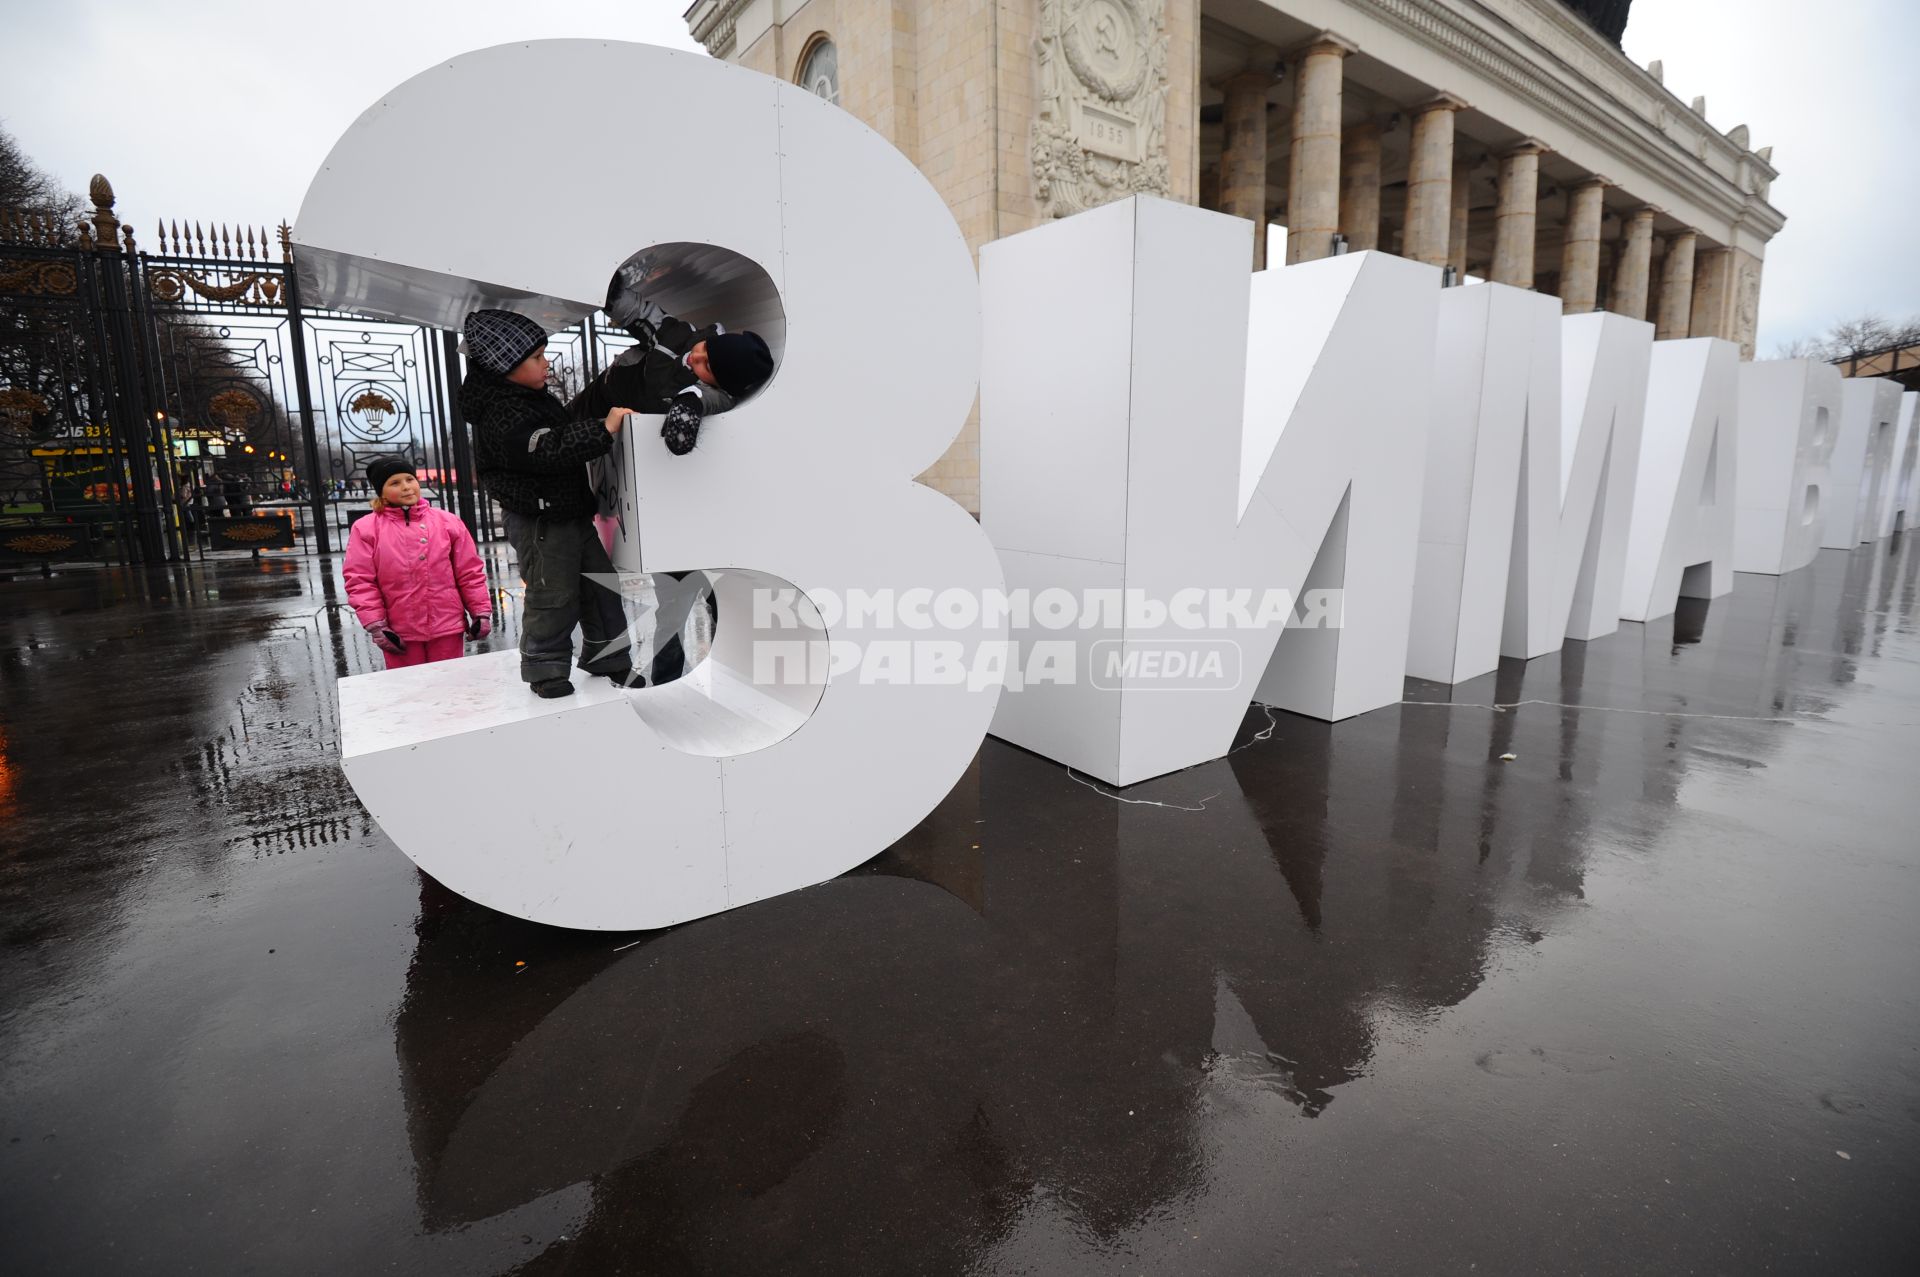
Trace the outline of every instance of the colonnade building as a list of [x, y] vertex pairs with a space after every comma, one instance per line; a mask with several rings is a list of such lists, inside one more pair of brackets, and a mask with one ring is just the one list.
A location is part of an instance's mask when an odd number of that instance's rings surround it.
[[[1665, 87], [1661, 62], [1638, 67], [1617, 47], [1629, 0], [829, 0], [697, 0], [685, 13], [692, 33], [714, 56], [804, 85], [861, 118], [913, 160], [945, 197], [972, 247], [1139, 192], [1244, 216], [1256, 225], [1253, 269], [1375, 248], [1442, 267], [1449, 283], [1490, 280], [1558, 295], [1567, 314], [1603, 309], [1655, 323], [1658, 337], [1722, 336], [1752, 358], [1765, 246], [1785, 220], [1770, 202], [1771, 148], [1751, 149], [1747, 126], [1715, 127], [1701, 98], [1683, 102]], [[972, 421], [925, 480], [978, 511], [978, 428]]]

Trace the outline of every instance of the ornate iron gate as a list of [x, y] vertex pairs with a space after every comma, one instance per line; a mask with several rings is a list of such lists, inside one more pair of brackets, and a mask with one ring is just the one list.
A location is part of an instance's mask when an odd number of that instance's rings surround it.
[[[0, 211], [0, 560], [101, 558], [152, 564], [230, 549], [297, 546], [325, 554], [344, 545], [348, 525], [365, 506], [364, 467], [374, 455], [407, 454], [430, 490], [484, 541], [499, 536], [499, 515], [475, 487], [467, 432], [456, 408], [461, 363], [455, 335], [413, 324], [383, 322], [300, 306], [289, 230], [162, 222], [150, 253], [116, 216], [110, 184], [93, 179], [91, 217], [74, 227]], [[552, 339], [558, 389], [595, 375], [629, 339], [589, 321]]]
[[299, 508], [301, 539], [317, 548], [341, 544], [361, 495], [365, 464], [376, 456], [398, 454], [412, 458], [423, 482], [485, 538], [493, 533], [491, 511], [476, 500], [464, 434], [454, 404], [458, 356], [450, 363], [448, 335], [418, 326], [300, 308], [286, 226], [270, 240], [266, 229], [161, 225], [158, 254], [140, 257], [169, 420], [184, 422], [177, 450], [201, 459], [188, 469], [191, 504], [207, 509], [208, 541], [259, 509]]
[[163, 542], [152, 453], [128, 446], [127, 441], [142, 432], [138, 359], [128, 358], [132, 328], [126, 313], [126, 273], [116, 265], [117, 253], [95, 251], [89, 226], [66, 227], [32, 216], [0, 212], [0, 514], [7, 516], [0, 540], [0, 559], [159, 556]]

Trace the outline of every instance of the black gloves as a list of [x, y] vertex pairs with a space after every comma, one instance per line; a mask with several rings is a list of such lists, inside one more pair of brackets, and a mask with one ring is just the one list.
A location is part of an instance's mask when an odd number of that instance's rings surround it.
[[702, 422], [702, 410], [689, 396], [676, 396], [667, 413], [661, 429], [661, 435], [670, 453], [677, 456], [686, 455], [694, 448]]

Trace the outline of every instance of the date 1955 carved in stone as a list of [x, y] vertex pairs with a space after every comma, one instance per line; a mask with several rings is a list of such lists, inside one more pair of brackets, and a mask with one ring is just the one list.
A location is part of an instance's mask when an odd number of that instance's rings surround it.
[[1164, 0], [1041, 0], [1036, 48], [1039, 110], [1031, 140], [1036, 202], [1047, 217], [1065, 217], [1134, 193], [1168, 194], [1169, 182], [1165, 129], [1168, 42]]

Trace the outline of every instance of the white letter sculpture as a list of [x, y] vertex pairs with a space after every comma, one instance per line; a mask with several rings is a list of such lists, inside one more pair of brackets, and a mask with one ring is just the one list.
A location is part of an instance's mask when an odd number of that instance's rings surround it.
[[[1490, 283], [1442, 294], [1434, 427], [1426, 478], [1421, 551], [1408, 674], [1453, 684], [1495, 669], [1500, 656], [1529, 660], [1559, 650], [1568, 637], [1586, 642], [1618, 629], [1647, 400], [1653, 325], [1605, 313], [1561, 317], [1556, 298]], [[1690, 415], [1699, 391], [1681, 386]]]
[[[1115, 784], [1129, 784], [1223, 755], [1252, 698], [1333, 721], [1401, 700], [1407, 649], [1439, 280], [1433, 268], [1378, 253], [1360, 253], [1249, 275], [1252, 225], [1238, 218], [1138, 196], [984, 246], [981, 257], [986, 333], [982, 378], [982, 521], [1001, 553], [1010, 587], [1032, 593], [1031, 625], [1014, 624], [1025, 664], [1025, 685], [1003, 695], [992, 733]], [[1309, 627], [1281, 633], [1296, 597]], [[1119, 616], [1097, 607], [1099, 597], [1122, 599]], [[1343, 608], [1313, 593], [1343, 588]]]
[[[993, 713], [998, 687], [967, 680], [876, 681], [866, 669], [801, 661], [797, 686], [755, 678], [753, 639], [847, 638], [802, 602], [799, 630], [768, 631], [744, 601], [757, 579], [818, 591], [998, 590], [1001, 571], [988, 541], [961, 507], [911, 480], [939, 456], [969, 410], [979, 356], [977, 286], [966, 244], [940, 198], [905, 158], [852, 117], [801, 89], [704, 57], [609, 41], [542, 41], [465, 54], [397, 86], [343, 135], [309, 189], [295, 237], [301, 285], [309, 302], [455, 328], [474, 306], [510, 306], [556, 327], [596, 310], [615, 268], [640, 249], [718, 246], [755, 264], [777, 288], [785, 319], [778, 370], [765, 390], [707, 425], [693, 454], [673, 458], [657, 438], [659, 418], [634, 417], [622, 461], [633, 498], [619, 558], [645, 570], [722, 569], [714, 655], [682, 681], [635, 694], [577, 675], [575, 697], [542, 702], [519, 684], [513, 652], [346, 679], [341, 682], [344, 769], [364, 804], [402, 850], [442, 883], [482, 904], [540, 922], [590, 929], [658, 928], [826, 880], [879, 853], [933, 809], [973, 758]], [[569, 98], [589, 86], [619, 86], [623, 115], [651, 122], [633, 141], [554, 124], [528, 103]], [[1006, 628], [988, 619], [940, 631], [967, 665]]]
[[1908, 391], [1901, 394], [1888, 479], [1884, 486], [1877, 536], [1882, 539], [1908, 527], [1913, 511], [1912, 501], [1917, 462], [1920, 462], [1920, 419], [1916, 419], [1916, 404], [1920, 404], [1920, 392]]
[[1734, 571], [1777, 575], [1808, 566], [1819, 551], [1823, 527], [1823, 509], [1831, 500], [1830, 465], [1840, 413], [1841, 374], [1830, 364], [1804, 359], [1747, 362], [1739, 367], [1737, 508]]
[[[1586, 641], [1615, 632], [1638, 462], [1653, 325], [1603, 312], [1559, 318], [1557, 299], [1490, 284], [1448, 291], [1441, 304], [1459, 328], [1442, 338], [1443, 348], [1470, 361], [1447, 374], [1454, 393], [1483, 377], [1477, 409], [1441, 408], [1440, 464], [1429, 466], [1426, 496], [1452, 510], [1445, 520], [1428, 520], [1428, 541], [1445, 543], [1431, 531], [1467, 519], [1465, 570], [1422, 585], [1414, 625], [1447, 627], [1439, 641], [1455, 640], [1454, 682], [1495, 668], [1484, 643], [1487, 619], [1498, 621], [1498, 656], [1528, 660], [1560, 650], [1567, 638]], [[1524, 407], [1517, 469], [1512, 464], [1514, 414]], [[1444, 660], [1408, 672], [1443, 681]], [[1489, 318], [1485, 342], [1473, 332], [1480, 305]], [[1486, 597], [1496, 587], [1504, 591], [1504, 610]], [[1430, 561], [1443, 562], [1431, 543], [1422, 547]], [[1472, 295], [1495, 288], [1484, 304]], [[1515, 325], [1527, 313], [1525, 338]]]
[[1902, 392], [1899, 384], [1884, 378], [1848, 378], [1843, 383], [1839, 427], [1832, 460], [1833, 498], [1822, 543], [1823, 547], [1851, 550], [1861, 543], [1878, 539], [1880, 503], [1892, 466], [1895, 428], [1899, 415]]
[[1622, 618], [1643, 622], [1674, 613], [1679, 596], [1714, 599], [1732, 591], [1737, 455], [1736, 435], [1738, 346], [1715, 338], [1654, 342], [1649, 366], [1647, 400], [1620, 605]]
[[1617, 632], [1635, 485], [1638, 475], [1654, 327], [1650, 324], [1598, 311], [1563, 319], [1561, 513], [1555, 533], [1558, 558], [1553, 606], [1540, 625], [1530, 611], [1524, 651], [1506, 645], [1502, 654], [1529, 658], [1559, 649], [1565, 638], [1587, 641]]
[[[1545, 294], [1493, 283], [1444, 290], [1440, 297], [1434, 392], [1407, 674], [1451, 685], [1495, 670], [1502, 652], [1503, 623], [1519, 655], [1525, 655], [1528, 608], [1549, 614], [1554, 599], [1559, 508], [1561, 302]], [[1545, 535], [1536, 553], [1527, 533], [1536, 529]]]

